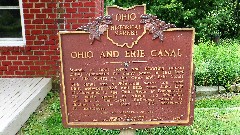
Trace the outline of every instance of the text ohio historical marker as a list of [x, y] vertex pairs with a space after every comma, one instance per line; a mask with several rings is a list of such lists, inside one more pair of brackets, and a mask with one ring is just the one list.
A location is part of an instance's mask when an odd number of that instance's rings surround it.
[[107, 15], [103, 17], [98, 17], [95, 21], [77, 29], [81, 31], [59, 32], [61, 57], [61, 105], [64, 127], [96, 127], [113, 129], [134, 128], [132, 129], [154, 127], [158, 126], [189, 125], [193, 122], [194, 103], [195, 93], [193, 89], [193, 55], [194, 29], [190, 28], [177, 28], [172, 24], [168, 24], [158, 19], [154, 16], [146, 14], [145, 4], [126, 9], [115, 6], [113, 7], [107, 7]]

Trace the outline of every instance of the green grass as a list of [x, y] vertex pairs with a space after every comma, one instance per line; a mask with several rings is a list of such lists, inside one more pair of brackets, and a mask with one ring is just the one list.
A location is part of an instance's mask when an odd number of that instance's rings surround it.
[[198, 108], [227, 108], [236, 107], [240, 107], [240, 95], [236, 95], [238, 96], [224, 97], [220, 97], [204, 98], [202, 99], [197, 101], [195, 104], [195, 107]]
[[[224, 97], [206, 98], [196, 101], [196, 107], [195, 111], [194, 124], [191, 126], [167, 127], [163, 127], [147, 129], [141, 129], [137, 130], [137, 135], [157, 135], [161, 134], [168, 135], [209, 135], [223, 135], [227, 134], [231, 135], [240, 134], [240, 110], [230, 110], [225, 108], [232, 107], [240, 107], [240, 95], [237, 96], [229, 97], [228, 98]], [[22, 128], [18, 134], [22, 135], [77, 135], [75, 134], [84, 135], [118, 135], [120, 130], [106, 130], [95, 128], [65, 128], [62, 126], [61, 119], [60, 107], [59, 94], [56, 92], [50, 92], [38, 110], [34, 113]], [[205, 110], [200, 108], [214, 108], [216, 109]]]

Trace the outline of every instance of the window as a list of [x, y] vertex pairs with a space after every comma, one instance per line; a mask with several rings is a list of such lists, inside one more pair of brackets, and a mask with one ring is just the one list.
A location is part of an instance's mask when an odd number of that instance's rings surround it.
[[23, 16], [22, 0], [0, 0], [0, 46], [22, 46], [26, 44], [25, 37], [24, 23]]

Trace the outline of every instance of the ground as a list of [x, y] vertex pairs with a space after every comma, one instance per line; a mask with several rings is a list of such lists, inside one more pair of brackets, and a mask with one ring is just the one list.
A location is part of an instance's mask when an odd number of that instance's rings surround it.
[[[222, 94], [210, 97], [206, 97], [202, 98], [196, 100], [195, 109], [194, 124], [190, 126], [170, 127], [163, 127], [147, 129], [141, 129], [137, 130], [137, 135], [157, 135], [161, 134], [170, 135], [180, 135], [184, 134], [195, 135], [201, 135], [203, 134], [208, 135], [212, 135], [216, 134], [221, 135], [225, 134], [234, 135], [240, 133], [240, 123], [239, 125], [240, 117], [240, 94], [229, 93], [227, 94]], [[44, 101], [38, 109], [30, 118], [21, 129], [17, 135], [21, 135], [30, 134], [28, 135], [37, 134], [56, 134], [60, 134], [64, 135], [66, 134], [97, 135], [118, 135], [120, 131], [116, 130], [106, 130], [94, 128], [87, 129], [85, 128], [64, 128], [61, 122], [60, 105], [59, 96], [58, 92], [54, 91], [50, 92]]]

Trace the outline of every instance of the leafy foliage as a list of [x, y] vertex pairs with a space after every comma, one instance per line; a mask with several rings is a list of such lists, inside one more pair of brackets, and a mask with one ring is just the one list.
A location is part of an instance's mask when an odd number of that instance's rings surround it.
[[228, 1], [224, 1], [218, 4], [216, 8], [212, 10], [207, 13], [206, 17], [200, 20], [196, 20], [197, 27], [196, 27], [198, 31], [198, 36], [202, 37], [207, 39], [212, 36], [212, 37], [217, 35], [223, 37], [223, 38], [228, 37], [228, 38], [235, 37], [239, 34], [239, 30], [240, 26], [238, 18], [235, 15], [235, 7], [234, 3], [229, 0]]
[[125, 1], [121, 0], [106, 0], [104, 5], [116, 5], [124, 7], [129, 7], [135, 5], [139, 5], [144, 3], [147, 4], [147, 12], [154, 15], [157, 15], [159, 19], [163, 20], [167, 22], [176, 24], [177, 27], [192, 27], [196, 28], [196, 36], [197, 42], [199, 39], [210, 40], [213, 36], [217, 35], [226, 38], [224, 37], [230, 38], [239, 36], [240, 32], [240, 15], [239, 0], [208, 0], [204, 1], [190, 0], [187, 1], [181, 0], [129, 0]]
[[239, 40], [225, 40], [220, 43], [216, 44], [212, 42], [202, 42], [197, 46], [195, 46], [194, 60], [196, 68], [195, 77], [195, 85], [200, 85], [204, 86], [213, 85], [218, 85], [227, 87], [230, 85], [239, 81], [240, 73], [240, 49]]

